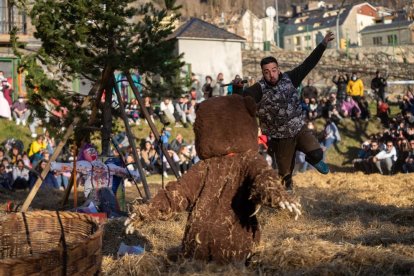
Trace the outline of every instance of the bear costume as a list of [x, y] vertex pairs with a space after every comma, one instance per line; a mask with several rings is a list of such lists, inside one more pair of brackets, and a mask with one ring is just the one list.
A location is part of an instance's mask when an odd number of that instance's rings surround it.
[[256, 117], [256, 105], [253, 99], [249, 97], [244, 98], [238, 95], [231, 96], [211, 98], [197, 106], [196, 119], [194, 126], [196, 151], [201, 160], [177, 181], [168, 183], [165, 189], [159, 191], [155, 197], [146, 204], [137, 204], [133, 206], [129, 217], [126, 221], [127, 233], [133, 233], [143, 223], [157, 219], [165, 220], [171, 217], [174, 213], [184, 211], [189, 213], [182, 244], [182, 250], [185, 257], [217, 262], [222, 264], [234, 261], [244, 261], [250, 256], [255, 246], [260, 240], [260, 229], [256, 215], [260, 205], [286, 208], [300, 216], [299, 205], [285, 191], [275, 171], [269, 167], [265, 160], [258, 152], [258, 127]]

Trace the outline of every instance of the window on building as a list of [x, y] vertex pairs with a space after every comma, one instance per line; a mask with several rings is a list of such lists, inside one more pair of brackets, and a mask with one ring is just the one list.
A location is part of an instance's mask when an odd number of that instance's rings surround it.
[[311, 35], [305, 35], [304, 39], [306, 40], [304, 41], [310, 41], [311, 39]]
[[373, 37], [373, 44], [376, 45], [382, 45], [382, 37]]
[[287, 44], [290, 44], [288, 45], [292, 44], [292, 39], [290, 38], [287, 39]]
[[18, 34], [27, 34], [27, 22], [26, 13], [19, 11], [16, 6], [11, 6], [9, 0], [0, 0], [0, 34], [9, 34], [10, 29], [16, 26], [18, 30]]
[[393, 35], [389, 35], [387, 36], [388, 44], [390, 45], [397, 44], [398, 40], [397, 42], [397, 35], [395, 34], [391, 34]]
[[295, 45], [301, 45], [301, 37], [300, 36], [296, 36], [295, 39]]
[[306, 48], [305, 46], [305, 50], [309, 51], [312, 50], [312, 47], [307, 46]]

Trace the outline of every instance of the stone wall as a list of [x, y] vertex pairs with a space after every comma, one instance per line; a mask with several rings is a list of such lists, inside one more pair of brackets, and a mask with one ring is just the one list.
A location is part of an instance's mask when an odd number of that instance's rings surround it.
[[[327, 49], [318, 65], [308, 76], [314, 79], [316, 86], [322, 89], [329, 90], [334, 86], [331, 80], [333, 75], [337, 74], [346, 73], [351, 74], [354, 70], [362, 79], [367, 91], [369, 91], [371, 79], [375, 76], [375, 71], [379, 69], [389, 74], [388, 81], [399, 80], [414, 80], [414, 46], [400, 46], [398, 47], [377, 47], [351, 48], [347, 51], [339, 51], [335, 49]], [[275, 56], [283, 72], [292, 69], [303, 61], [311, 52], [299, 52], [287, 51], [273, 47], [271, 51], [243, 51], [243, 76], [250, 76], [256, 78], [261, 78], [260, 61], [264, 56]], [[402, 85], [397, 86], [389, 86], [389, 92], [401, 94], [409, 87]]]

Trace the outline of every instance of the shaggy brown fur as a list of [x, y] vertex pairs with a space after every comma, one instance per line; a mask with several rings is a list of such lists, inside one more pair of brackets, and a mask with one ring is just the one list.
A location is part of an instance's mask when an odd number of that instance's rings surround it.
[[194, 166], [177, 182], [171, 182], [153, 198], [149, 204], [133, 206], [132, 214], [127, 221], [129, 231], [135, 229], [143, 222], [156, 219], [167, 219], [175, 212], [188, 211], [189, 215], [183, 240], [183, 252], [186, 257], [226, 263], [232, 261], [244, 261], [252, 251], [254, 246], [260, 240], [260, 229], [256, 216], [252, 216], [258, 203], [277, 208], [280, 201], [292, 202], [284, 191], [283, 187], [275, 172], [269, 167], [264, 159], [257, 153], [257, 124], [255, 116], [255, 103], [249, 98], [243, 98], [237, 95], [230, 96], [210, 99], [200, 104], [194, 129], [196, 136], [196, 145], [197, 151], [202, 160]]

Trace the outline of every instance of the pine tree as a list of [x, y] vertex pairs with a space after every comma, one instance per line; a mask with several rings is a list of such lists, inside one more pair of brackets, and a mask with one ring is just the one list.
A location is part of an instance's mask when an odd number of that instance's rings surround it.
[[[28, 1], [22, 0], [17, 2], [20, 8], [25, 8], [28, 12], [36, 31], [34, 36], [42, 41], [42, 47], [35, 53], [30, 53], [21, 49], [21, 46], [16, 40], [14, 44], [16, 54], [21, 58], [21, 65], [20, 69], [26, 72], [26, 86], [30, 101], [38, 117], [43, 118], [51, 111], [46, 108], [51, 98], [60, 101], [60, 109], [68, 109], [68, 114], [62, 121], [57, 120], [55, 125], [52, 120], [48, 127], [55, 132], [63, 125], [69, 124], [75, 116], [84, 116], [82, 122], [87, 123], [88, 110], [94, 109], [93, 105], [84, 110], [79, 110], [78, 97], [71, 92], [70, 83], [76, 77], [89, 80], [93, 83], [100, 81], [104, 69], [112, 72], [116, 70], [127, 71], [133, 68], [138, 68], [141, 74], [146, 74], [147, 93], [153, 96], [176, 95], [181, 92], [181, 85], [179, 75], [179, 70], [182, 65], [181, 56], [175, 55], [175, 41], [167, 39], [173, 31], [173, 22], [178, 19], [180, 6], [176, 6], [175, 0], [164, 0], [164, 8], [157, 8], [150, 2], [143, 4], [138, 4], [133, 0], [42, 0]], [[163, 81], [152, 84], [151, 76], [159, 76]], [[103, 84], [107, 91], [111, 91], [111, 83]], [[109, 145], [107, 140], [101, 147], [107, 151]], [[111, 124], [112, 118], [106, 118], [106, 124]], [[106, 98], [110, 97], [113, 93], [106, 93]], [[107, 110], [103, 111], [101, 106], [102, 114], [107, 115]], [[99, 104], [99, 98], [92, 104]], [[111, 130], [111, 126], [106, 125], [107, 129]], [[102, 134], [108, 136], [109, 132]]]

